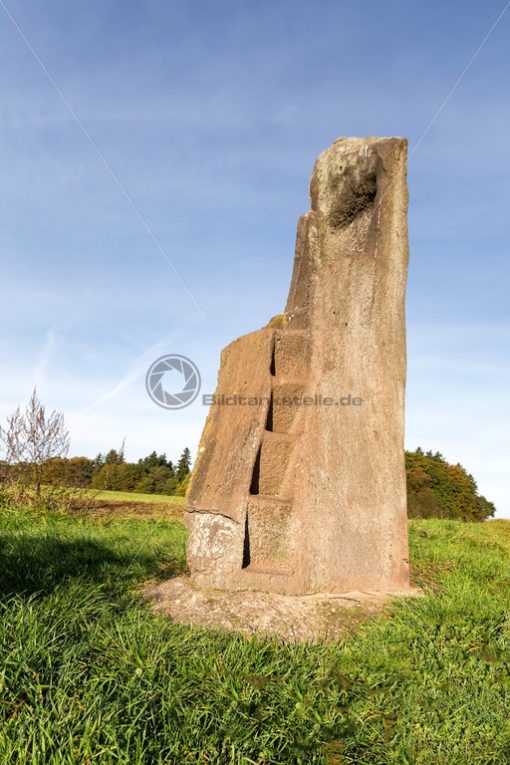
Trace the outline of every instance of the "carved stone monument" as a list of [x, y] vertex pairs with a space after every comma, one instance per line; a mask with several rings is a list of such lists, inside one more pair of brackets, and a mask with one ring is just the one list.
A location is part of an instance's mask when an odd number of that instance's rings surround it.
[[391, 593], [408, 591], [406, 488], [403, 443], [405, 373], [406, 361], [404, 303], [408, 258], [406, 160], [407, 141], [401, 138], [339, 139], [317, 159], [310, 185], [311, 209], [299, 220], [292, 282], [285, 312], [262, 329], [237, 339], [223, 351], [216, 393], [203, 433], [187, 499], [189, 586], [197, 590], [251, 591], [289, 596], [359, 592]]

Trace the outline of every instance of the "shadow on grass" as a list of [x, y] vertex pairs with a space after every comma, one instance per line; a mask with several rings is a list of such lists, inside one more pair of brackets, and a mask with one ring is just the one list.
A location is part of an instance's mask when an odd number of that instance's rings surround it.
[[166, 577], [182, 573], [185, 563], [180, 559], [163, 559], [155, 553], [136, 551], [131, 554], [120, 554], [103, 542], [89, 539], [61, 540], [55, 537], [23, 536], [0, 534], [0, 596], [16, 594], [49, 594], [56, 587], [67, 581], [79, 579], [85, 582], [102, 583], [114, 589], [122, 582], [142, 580], [148, 576], [162, 574]]

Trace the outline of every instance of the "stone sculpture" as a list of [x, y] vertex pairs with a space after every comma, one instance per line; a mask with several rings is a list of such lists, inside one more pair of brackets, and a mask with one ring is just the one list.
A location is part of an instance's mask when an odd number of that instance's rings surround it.
[[237, 339], [223, 351], [215, 399], [205, 425], [187, 499], [188, 559], [192, 587], [228, 591], [254, 591], [296, 596], [317, 593], [346, 593], [351, 591], [404, 592], [408, 589], [406, 490], [403, 443], [405, 373], [406, 362], [404, 304], [408, 256], [406, 162], [407, 141], [401, 138], [341, 138], [317, 158], [310, 185], [311, 210], [299, 220], [292, 282], [285, 312], [260, 330]]

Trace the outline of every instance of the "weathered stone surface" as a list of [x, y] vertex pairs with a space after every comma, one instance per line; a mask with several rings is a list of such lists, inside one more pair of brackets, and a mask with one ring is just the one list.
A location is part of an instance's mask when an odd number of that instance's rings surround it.
[[197, 575], [202, 574], [209, 576], [214, 574], [214, 568], [219, 561], [223, 567], [229, 560], [231, 566], [239, 565], [239, 555], [236, 554], [239, 544], [243, 542], [243, 531], [239, 524], [231, 519], [215, 513], [204, 513], [198, 512], [193, 517], [193, 532], [190, 536], [187, 553], [188, 563]]
[[278, 499], [271, 496], [253, 496], [248, 505], [247, 516], [248, 522], [245, 538], [247, 542], [243, 563], [244, 567], [248, 567], [251, 573], [260, 573], [280, 575], [291, 575], [294, 561], [294, 537], [292, 525], [292, 504], [287, 500]]
[[302, 217], [298, 226], [293, 276], [285, 314], [272, 320], [267, 327], [237, 340], [223, 351], [216, 395], [220, 398], [240, 395], [260, 401], [259, 405], [212, 405], [204, 431], [187, 501], [187, 521], [190, 533], [188, 560], [193, 586], [235, 591], [251, 590], [293, 595], [358, 591], [399, 592], [408, 590], [406, 494], [403, 443], [405, 364], [404, 302], [408, 255], [407, 232], [406, 140], [399, 138], [340, 139], [318, 157], [310, 184], [311, 210]]
[[[222, 352], [220, 372], [215, 397], [223, 403], [211, 406], [198, 451], [197, 470], [187, 496], [187, 507], [190, 513], [199, 512], [218, 513], [231, 518], [239, 523], [244, 521], [245, 509], [252, 477], [254, 459], [260, 445], [265, 426], [271, 391], [271, 377], [268, 372], [271, 364], [274, 338], [274, 329], [263, 329], [240, 338], [232, 343]], [[239, 405], [235, 402], [242, 397], [259, 401], [261, 405], [249, 404]], [[192, 515], [188, 520], [193, 523]]]

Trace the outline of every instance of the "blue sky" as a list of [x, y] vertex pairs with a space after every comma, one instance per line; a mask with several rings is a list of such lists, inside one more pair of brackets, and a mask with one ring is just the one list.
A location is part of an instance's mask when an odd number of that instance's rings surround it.
[[[283, 309], [290, 281], [297, 217], [308, 209], [307, 184], [316, 155], [340, 135], [406, 135], [412, 149], [504, 7], [504, 2], [331, 1], [231, 2], [155, 0], [24, 1], [3, 0], [205, 312], [205, 319], [136, 215], [2, 7], [0, 11], [0, 117], [2, 304], [0, 416], [27, 399], [35, 383], [47, 406], [63, 410], [72, 435], [72, 453], [92, 455], [126, 442], [127, 457], [135, 459], [156, 448], [175, 458], [185, 444], [195, 450], [207, 410], [198, 402], [178, 412], [157, 408], [145, 393], [144, 376], [150, 362], [165, 352], [185, 353], [201, 368], [204, 392], [214, 391], [220, 349], [237, 336], [260, 327]], [[407, 446], [430, 448], [467, 467], [503, 516], [510, 516], [510, 488], [507, 480], [510, 439], [509, 282], [510, 197], [509, 100], [510, 7], [413, 154], [409, 164], [411, 261], [407, 305], [408, 347]]]

